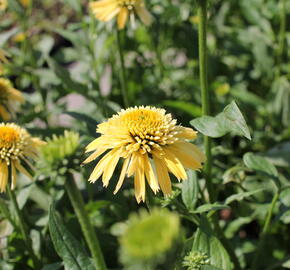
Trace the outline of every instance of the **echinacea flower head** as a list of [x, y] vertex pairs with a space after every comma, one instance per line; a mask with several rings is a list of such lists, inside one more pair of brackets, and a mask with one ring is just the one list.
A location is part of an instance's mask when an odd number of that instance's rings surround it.
[[164, 208], [159, 209], [157, 208], [148, 213], [145, 209], [141, 209], [138, 214], [132, 214], [127, 222], [127, 226], [120, 238], [121, 250], [121, 256], [123, 261], [147, 261], [157, 257], [163, 254], [171, 249], [179, 233], [180, 222], [177, 214], [171, 212]]
[[7, 7], [7, 0], [0, 0], [0, 12], [2, 9], [2, 11], [6, 9]]
[[152, 17], [148, 11], [145, 6], [144, 0], [101, 0], [99, 1], [95, 1], [90, 3], [90, 7], [95, 17], [101, 21], [106, 22], [117, 16], [117, 23], [119, 29], [123, 29], [129, 17], [133, 17], [135, 13], [139, 16], [142, 22], [146, 25], [150, 25], [152, 21]]
[[10, 120], [13, 116], [14, 118], [17, 111], [18, 111], [19, 107], [20, 104], [24, 103], [24, 99], [20, 91], [16, 90], [12, 85], [10, 81], [4, 78], [0, 78], [0, 116], [4, 121]]
[[171, 194], [172, 188], [169, 172], [176, 176], [179, 181], [188, 179], [185, 168], [189, 168], [195, 170], [202, 168], [202, 164], [205, 160], [204, 154], [194, 145], [186, 141], [188, 139], [195, 139], [198, 133], [193, 130], [176, 124], [178, 122], [172, 118], [171, 114], [166, 114], [166, 110], [148, 106], [142, 106], [123, 110], [109, 119], [105, 122], [98, 125], [96, 131], [102, 135], [87, 146], [86, 152], [94, 151], [83, 163], [91, 162], [101, 155], [105, 153], [91, 174], [89, 180], [90, 182], [94, 182], [102, 175], [103, 186], [107, 187], [117, 164], [120, 159], [124, 161], [118, 182], [115, 189], [114, 194], [119, 190], [123, 183], [125, 176], [130, 177], [134, 175], [135, 196], [138, 203], [145, 200], [145, 178], [155, 194], [160, 188], [165, 195]]
[[17, 170], [21, 172], [30, 178], [32, 178], [31, 174], [28, 171], [24, 166], [29, 166], [33, 171], [33, 166], [31, 161], [36, 159], [38, 154], [38, 150], [41, 145], [45, 144], [44, 142], [37, 138], [32, 137], [26, 130], [13, 123], [1, 123], [0, 126], [0, 192], [4, 192], [8, 184], [8, 179], [11, 172], [11, 189], [15, 188], [16, 182], [16, 174]]

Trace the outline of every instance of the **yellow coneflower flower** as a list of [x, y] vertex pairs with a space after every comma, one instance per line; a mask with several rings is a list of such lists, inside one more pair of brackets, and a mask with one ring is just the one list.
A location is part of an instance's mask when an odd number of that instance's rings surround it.
[[13, 36], [12, 40], [15, 42], [19, 43], [24, 41], [27, 37], [27, 35], [23, 32], [19, 32], [21, 33], [18, 33], [14, 36]]
[[31, 174], [24, 168], [24, 164], [28, 165], [33, 170], [33, 166], [30, 161], [37, 158], [38, 150], [39, 147], [45, 143], [39, 139], [31, 137], [29, 133], [24, 129], [13, 123], [1, 123], [0, 126], [0, 192], [4, 192], [8, 184], [8, 178], [11, 170], [11, 189], [15, 188], [16, 182], [16, 172], [17, 170], [28, 176], [30, 178], [32, 178]]
[[3, 10], [5, 10], [7, 7], [7, 0], [0, 0], [0, 11]]
[[168, 172], [170, 172], [176, 176], [178, 180], [184, 180], [188, 178], [184, 168], [196, 170], [201, 168], [205, 158], [204, 154], [194, 145], [184, 140], [195, 139], [198, 134], [190, 128], [186, 128], [176, 124], [177, 121], [172, 118], [171, 114], [166, 114], [166, 110], [148, 106], [142, 106], [140, 107], [129, 108], [115, 115], [107, 121], [97, 126], [97, 132], [102, 135], [89, 144], [86, 148], [86, 152], [95, 151], [83, 163], [91, 162], [108, 150], [111, 150], [104, 155], [90, 175], [89, 181], [94, 182], [102, 175], [103, 184], [106, 188], [120, 158], [124, 158], [124, 163], [122, 169], [114, 194], [119, 190], [123, 183], [125, 176], [129, 177], [134, 175], [135, 195], [137, 202], [145, 201], [145, 177], [155, 194], [159, 189], [159, 185], [165, 195], [170, 194], [172, 190], [170, 178]]
[[21, 3], [23, 7], [28, 7], [30, 4], [31, 0], [20, 0], [20, 4]]
[[6, 121], [11, 119], [11, 117], [15, 117], [15, 113], [16, 113], [20, 104], [24, 102], [24, 99], [20, 91], [16, 90], [12, 85], [10, 81], [4, 78], [0, 78], [0, 117], [4, 120]]
[[134, 13], [137, 13], [143, 23], [147, 25], [150, 25], [152, 21], [152, 17], [148, 11], [145, 6], [144, 0], [101, 0], [90, 3], [90, 7], [95, 17], [101, 21], [106, 22], [112, 19], [113, 17], [118, 16], [117, 19], [118, 29], [123, 29], [124, 28], [129, 16], [134, 16]]

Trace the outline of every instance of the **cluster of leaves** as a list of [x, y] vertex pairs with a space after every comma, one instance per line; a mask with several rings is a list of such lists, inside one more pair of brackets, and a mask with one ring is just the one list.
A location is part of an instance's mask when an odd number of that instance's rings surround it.
[[[147, 1], [147, 7], [155, 18], [153, 25], [148, 28], [140, 24], [121, 33], [121, 41], [125, 56], [129, 102], [133, 105], [153, 105], [166, 108], [185, 126], [191, 125], [202, 134], [213, 137], [213, 155], [212, 182], [214, 186], [214, 201], [209, 203], [202, 173], [188, 172], [188, 181], [175, 184], [174, 193], [169, 197], [153, 196], [148, 189], [147, 207], [167, 208], [177, 213], [180, 219], [181, 228], [176, 239], [170, 243], [171, 249], [161, 252], [151, 260], [137, 262], [122, 251], [122, 236], [131, 212], [136, 212], [139, 206], [135, 202], [131, 181], [126, 182], [123, 190], [114, 197], [111, 193], [118, 176], [118, 169], [108, 189], [103, 189], [98, 181], [95, 185], [86, 183], [91, 167], [80, 169], [82, 146], [96, 137], [96, 125], [123, 107], [119, 82], [120, 65], [116, 53], [115, 23], [99, 23], [91, 17], [87, 9], [87, 1], [75, 0], [53, 0], [34, 1], [32, 6], [26, 8], [17, 0], [9, 0], [8, 10], [0, 14], [0, 46], [8, 52], [10, 64], [5, 65], [5, 76], [12, 80], [16, 88], [25, 92], [26, 102], [17, 118], [18, 123], [27, 127], [32, 134], [48, 138], [63, 134], [65, 129], [70, 129], [80, 134], [81, 142], [76, 137], [69, 143], [64, 138], [44, 151], [35, 182], [30, 182], [23, 176], [19, 176], [17, 198], [19, 205], [25, 216], [35, 252], [43, 264], [42, 270], [59, 269], [79, 270], [94, 269], [84, 240], [80, 235], [81, 229], [63, 187], [68, 172], [73, 173], [86, 202], [86, 209], [99, 238], [106, 262], [109, 269], [201, 269], [224, 270], [233, 269], [232, 256], [229, 252], [228, 243], [236, 253], [242, 269], [280, 269], [289, 268], [290, 179], [290, 85], [289, 80], [290, 32], [286, 27], [289, 20], [290, 1], [278, 0], [225, 0], [209, 1], [208, 58], [210, 96], [212, 116], [201, 117], [201, 104], [198, 72], [197, 37], [198, 20], [195, 0], [157, 1]], [[14, 211], [5, 196], [0, 196], [0, 270], [30, 270], [32, 263], [13, 219], [3, 219]], [[140, 230], [146, 240], [146, 230], [157, 230], [158, 224], [165, 227], [167, 223], [157, 220], [153, 227]], [[66, 152], [67, 147], [74, 150], [65, 155], [61, 152], [60, 147]], [[152, 246], [160, 240], [152, 238]], [[48, 207], [55, 201], [57, 207]], [[24, 38], [19, 40], [19, 34], [23, 34]], [[201, 144], [202, 135], [197, 142]]]

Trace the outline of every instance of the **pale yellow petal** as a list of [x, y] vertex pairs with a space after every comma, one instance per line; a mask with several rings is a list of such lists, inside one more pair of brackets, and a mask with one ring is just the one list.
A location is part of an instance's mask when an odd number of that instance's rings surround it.
[[153, 159], [155, 164], [158, 181], [162, 191], [165, 194], [163, 195], [167, 195], [171, 194], [172, 190], [172, 188], [170, 178], [168, 174], [167, 168], [165, 162], [154, 155], [153, 154]]
[[100, 137], [96, 139], [91, 142], [91, 143], [86, 146], [86, 151], [85, 149], [86, 154], [88, 152], [90, 152], [97, 149], [97, 148], [102, 142], [103, 138], [101, 137]]
[[33, 178], [31, 174], [19, 163], [21, 162], [15, 162], [14, 164], [17, 170], [18, 170], [29, 178], [31, 179]]
[[159, 191], [159, 187], [158, 182], [157, 180], [149, 159], [147, 154], [145, 154], [143, 155], [144, 169], [146, 177], [147, 180], [149, 185], [155, 194], [156, 194], [157, 191]]
[[135, 172], [137, 168], [138, 164], [138, 156], [136, 152], [135, 151], [132, 155], [132, 157], [128, 166], [127, 172], [127, 176], [129, 177], [133, 175]]
[[193, 128], [188, 128], [179, 126], [177, 129], [178, 133], [179, 132], [176, 136], [176, 137], [186, 139], [195, 139], [197, 136], [197, 132], [192, 129]]
[[181, 163], [178, 159], [168, 148], [164, 147], [164, 153], [165, 151], [164, 160], [170, 172], [171, 172], [176, 176], [178, 180], [182, 179], [183, 180], [187, 179], [187, 175], [182, 164]]
[[112, 155], [108, 164], [104, 169], [102, 180], [104, 188], [105, 187], [107, 187], [110, 179], [111, 179], [112, 176], [118, 162], [120, 158], [121, 153], [121, 149], [117, 149], [119, 150], [117, 151], [113, 154]]
[[118, 192], [122, 185], [124, 181], [125, 177], [128, 167], [131, 157], [131, 156], [127, 158], [126, 158], [123, 164], [120, 176], [115, 189], [114, 192], [115, 195]]
[[107, 149], [101, 148], [97, 150], [93, 153], [86, 159], [81, 163], [84, 164], [85, 164], [90, 162], [94, 160], [105, 152]]
[[112, 157], [118, 149], [114, 149], [106, 154], [98, 163], [91, 174], [89, 178], [90, 183], [91, 182], [95, 182], [102, 174], [106, 166], [109, 166], [109, 163]]
[[16, 168], [13, 160], [11, 163], [12, 180], [11, 184], [11, 188], [12, 190], [14, 189], [16, 185], [16, 181], [17, 177]]
[[124, 28], [128, 18], [129, 12], [127, 8], [125, 7], [121, 8], [121, 9], [119, 13], [117, 21], [118, 27], [119, 29], [123, 29]]
[[7, 121], [11, 119], [9, 112], [8, 112], [4, 106], [0, 105], [0, 117], [5, 121]]
[[142, 22], [146, 25], [148, 25], [152, 24], [153, 18], [152, 16], [148, 11], [145, 6], [143, 1], [142, 0], [141, 4], [136, 6], [135, 8], [136, 12], [140, 18]]
[[1, 163], [0, 161], [0, 192], [5, 192], [7, 184], [8, 184], [8, 167], [6, 163], [7, 162], [2, 161]]

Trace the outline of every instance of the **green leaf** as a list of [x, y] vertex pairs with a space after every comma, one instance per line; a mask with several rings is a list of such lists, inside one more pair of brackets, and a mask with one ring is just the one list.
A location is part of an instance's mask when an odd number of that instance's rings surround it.
[[243, 192], [229, 196], [226, 200], [225, 203], [227, 205], [233, 202], [234, 201], [240, 201], [247, 197], [252, 196], [254, 194], [262, 191], [266, 189], [262, 188], [260, 189], [259, 189], [252, 191], [247, 192]]
[[225, 108], [222, 113], [219, 114], [215, 117], [207, 116], [203, 116], [195, 119], [190, 122], [191, 125], [200, 132], [207, 136], [211, 137], [216, 138], [223, 136], [228, 133], [232, 133], [238, 135], [243, 136], [250, 140], [251, 138], [248, 126], [247, 125], [243, 116], [235, 102], [233, 101], [227, 106]]
[[220, 242], [217, 237], [215, 237], [209, 225], [207, 220], [203, 217], [201, 219], [201, 223], [199, 228], [196, 232], [194, 238], [193, 246], [192, 247], [192, 251], [197, 251], [206, 253], [210, 260], [210, 265], [221, 269], [228, 270], [232, 269], [232, 265], [228, 254], [221, 243]]
[[50, 68], [54, 71], [56, 75], [62, 82], [67, 89], [67, 90], [69, 93], [73, 92], [86, 93], [88, 90], [86, 86], [80, 83], [73, 80], [68, 70], [59, 65], [58, 63], [51, 58], [48, 58], [47, 61]]
[[57, 263], [49, 264], [44, 266], [42, 269], [43, 270], [56, 270], [61, 269], [61, 268], [63, 265], [63, 263], [59, 262]]
[[181, 192], [182, 200], [183, 202], [188, 209], [189, 210], [194, 210], [195, 208], [196, 203], [198, 199], [199, 187], [197, 180], [196, 174], [194, 171], [190, 170], [187, 174], [188, 174], [188, 179], [182, 183], [182, 194]]
[[205, 204], [198, 207], [194, 212], [195, 213], [202, 213], [211, 211], [216, 210], [226, 209], [230, 207], [229, 206], [224, 204], [215, 203], [213, 204]]
[[49, 218], [49, 227], [51, 238], [57, 253], [63, 259], [64, 265], [66, 269], [75, 270], [96, 270], [90, 259], [87, 255], [84, 249], [76, 239], [67, 229], [62, 222], [61, 218], [57, 214], [53, 205], [50, 207]]
[[79, 3], [82, 3], [78, 0], [64, 0], [65, 4], [69, 5], [70, 6], [77, 12], [81, 12], [81, 4]]
[[188, 102], [182, 101], [168, 100], [166, 100], [161, 103], [164, 105], [173, 108], [183, 111], [187, 113], [193, 117], [198, 117], [202, 115], [201, 111], [201, 107]]
[[276, 167], [265, 158], [261, 156], [255, 155], [254, 153], [248, 152], [243, 156], [243, 160], [246, 166], [251, 169], [269, 177], [272, 178], [276, 179], [278, 177], [278, 173]]
[[290, 167], [290, 142], [288, 141], [275, 146], [266, 152], [263, 156], [265, 157], [273, 163], [274, 165], [284, 167]]
[[241, 136], [243, 136], [250, 140], [251, 140], [251, 137], [249, 129], [243, 116], [236, 103], [233, 101], [227, 106], [225, 108], [223, 112], [224, 117], [227, 121], [227, 127], [229, 132], [233, 132]]

